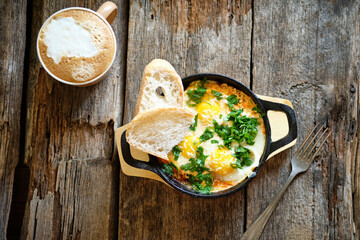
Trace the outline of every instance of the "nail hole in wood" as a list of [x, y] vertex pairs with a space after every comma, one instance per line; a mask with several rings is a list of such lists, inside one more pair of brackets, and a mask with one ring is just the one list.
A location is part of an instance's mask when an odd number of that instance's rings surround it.
[[350, 87], [350, 91], [351, 93], [355, 93], [356, 92], [356, 88], [354, 87], [355, 86], [351, 84]]

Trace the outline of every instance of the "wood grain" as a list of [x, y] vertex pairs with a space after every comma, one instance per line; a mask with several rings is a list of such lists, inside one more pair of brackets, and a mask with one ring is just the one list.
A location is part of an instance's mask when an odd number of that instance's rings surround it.
[[[332, 129], [333, 135], [307, 172], [296, 178], [283, 197], [264, 230], [262, 239], [359, 239], [359, 219], [355, 222], [358, 230], [355, 236], [354, 214], [359, 217], [359, 200], [353, 197], [352, 176], [356, 162], [358, 122], [358, 98], [359, 66], [359, 1], [337, 2], [333, 1], [325, 2], [302, 1], [300, 5], [298, 1], [254, 1], [253, 90], [261, 94], [287, 98], [293, 102], [297, 115], [299, 127], [299, 143], [319, 121]], [[289, 151], [270, 159], [254, 181], [249, 185], [247, 193], [247, 228], [253, 223], [275, 196], [287, 178], [290, 172], [290, 157], [294, 151]]]
[[[118, 50], [115, 63], [108, 77], [93, 87], [77, 88], [60, 84], [47, 75], [37, 59], [35, 48], [37, 34], [42, 24], [52, 13], [66, 7], [81, 6], [96, 10], [103, 1], [96, 0], [82, 1], [29, 1], [17, 0], [0, 2], [0, 182], [0, 239], [5, 239], [11, 203], [14, 173], [20, 152], [25, 152], [25, 164], [30, 168], [30, 183], [21, 235], [22, 239], [131, 239], [239, 239], [243, 233], [268, 205], [290, 174], [290, 158], [296, 148], [282, 153], [269, 160], [248, 188], [226, 198], [207, 200], [189, 197], [155, 181], [121, 175], [114, 145], [114, 129], [131, 120], [139, 88], [142, 72], [146, 64], [155, 58], [163, 58], [171, 62], [182, 77], [201, 72], [211, 72], [224, 74], [239, 80], [259, 94], [291, 99], [298, 118], [300, 142], [317, 121], [331, 128], [333, 135], [308, 171], [295, 179], [274, 212], [263, 233], [262, 239], [360, 239], [360, 156], [359, 143], [360, 35], [360, 1], [285, 1], [215, 0], [205, 1], [183, 0], [148, 0], [115, 1], [120, 10], [112, 25], [117, 36]], [[26, 112], [21, 112], [23, 81], [26, 81]], [[30, 52], [25, 64], [25, 46], [28, 40]], [[26, 116], [26, 126], [20, 126], [20, 116]], [[25, 135], [25, 145], [19, 144], [21, 136]], [[27, 18], [26, 9], [31, 13], [31, 18]], [[26, 39], [26, 31], [32, 36]]]
[[[201, 72], [211, 72], [229, 75], [250, 86], [250, 46], [252, 18], [251, 1], [130, 1], [127, 71], [126, 96], [124, 115], [124, 124], [131, 120], [139, 89], [139, 85], [145, 65], [155, 58], [162, 58], [167, 60], [171, 63], [182, 77]], [[244, 218], [244, 190], [226, 198], [209, 200], [197, 199], [187, 196], [176, 191], [163, 184], [151, 180], [128, 177], [120, 173], [119, 226], [118, 233], [120, 239], [224, 239], [239, 238], [243, 232]]]
[[[0, 90], [0, 239], [5, 239], [11, 203], [15, 168], [19, 160], [20, 125], [21, 107], [23, 83], [24, 60], [26, 37], [26, 1], [16, 1], [9, 3], [2, 1], [0, 3], [0, 14], [1, 18], [0, 25]], [[17, 32], [12, 30], [17, 28]]]
[[29, 192], [22, 231], [22, 239], [100, 239], [112, 239], [116, 237], [117, 215], [118, 161], [114, 159], [114, 128], [122, 124], [123, 89], [124, 83], [123, 74], [125, 66], [123, 62], [126, 37], [123, 33], [126, 29], [126, 4], [121, 1], [116, 2], [119, 9], [118, 16], [112, 25], [117, 36], [118, 49], [115, 63], [107, 77], [97, 85], [84, 88], [80, 88], [64, 85], [51, 78], [40, 65], [35, 51], [36, 39], [39, 30], [43, 22], [53, 13], [66, 7], [75, 6], [87, 7], [95, 10], [101, 5], [102, 1], [87, 1], [86, 3], [73, 1], [34, 1], [32, 19], [30, 63], [27, 97], [27, 112], [25, 154], [25, 163], [30, 167], [30, 179]]

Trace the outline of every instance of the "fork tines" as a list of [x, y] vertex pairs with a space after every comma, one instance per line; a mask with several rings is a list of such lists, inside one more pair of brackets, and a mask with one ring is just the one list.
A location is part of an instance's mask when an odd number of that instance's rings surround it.
[[[320, 127], [316, 132], [314, 132], [319, 125], [318, 123], [315, 127], [303, 142], [295, 154], [297, 157], [301, 156], [310, 161], [312, 161], [318, 153], [330, 135], [331, 131], [323, 126]], [[311, 155], [318, 144], [320, 144], [319, 145], [316, 151], [313, 155]], [[312, 140], [309, 140], [310, 138], [314, 133], [316, 134], [310, 139]], [[325, 137], [323, 136], [327, 133], [328, 133]], [[318, 138], [316, 137], [320, 134]], [[314, 143], [315, 139], [317, 141]], [[309, 151], [307, 150], [311, 147]]]

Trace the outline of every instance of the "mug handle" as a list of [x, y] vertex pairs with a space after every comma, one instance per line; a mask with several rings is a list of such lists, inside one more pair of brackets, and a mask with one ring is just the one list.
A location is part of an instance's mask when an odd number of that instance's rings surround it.
[[142, 161], [134, 159], [131, 154], [130, 150], [130, 146], [127, 141], [126, 138], [126, 130], [122, 133], [121, 138], [121, 146], [122, 156], [125, 162], [131, 166], [140, 169], [142, 169], [151, 171], [158, 175], [160, 175], [159, 174], [156, 167], [155, 167], [151, 161], [147, 162]]
[[266, 101], [267, 100], [263, 100], [259, 99], [264, 107], [266, 112], [269, 111], [280, 111], [285, 113], [287, 117], [288, 121], [289, 130], [288, 134], [284, 137], [274, 142], [271, 142], [270, 147], [270, 153], [271, 153], [286, 145], [290, 143], [297, 138], [297, 125], [295, 113], [292, 108], [284, 104]]
[[108, 2], [103, 3], [96, 12], [99, 14], [107, 20], [109, 24], [111, 24], [116, 16], [118, 9], [117, 5], [114, 3], [110, 1], [106, 1]]

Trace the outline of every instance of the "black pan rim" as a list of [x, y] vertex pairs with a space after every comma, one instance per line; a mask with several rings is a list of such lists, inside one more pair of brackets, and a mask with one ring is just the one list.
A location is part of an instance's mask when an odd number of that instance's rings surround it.
[[266, 110], [262, 104], [261, 101], [250, 89], [240, 82], [234, 79], [224, 75], [211, 73], [201, 73], [193, 75], [182, 78], [182, 82], [185, 90], [189, 84], [194, 81], [203, 79], [205, 77], [209, 80], [211, 80], [225, 83], [239, 90], [243, 91], [246, 95], [250, 96], [255, 103], [265, 114], [263, 118], [264, 120], [266, 141], [264, 150], [258, 166], [256, 168], [253, 174], [249, 176], [244, 180], [234, 186], [222, 191], [206, 194], [201, 193], [194, 190], [181, 183], [177, 180], [166, 174], [162, 171], [161, 166], [159, 162], [155, 156], [150, 155], [150, 160], [155, 166], [157, 170], [158, 175], [167, 183], [172, 187], [186, 194], [194, 197], [203, 198], [215, 198], [224, 197], [233, 194], [246, 187], [256, 176], [266, 161], [270, 153], [271, 136], [271, 132], [270, 125]]

